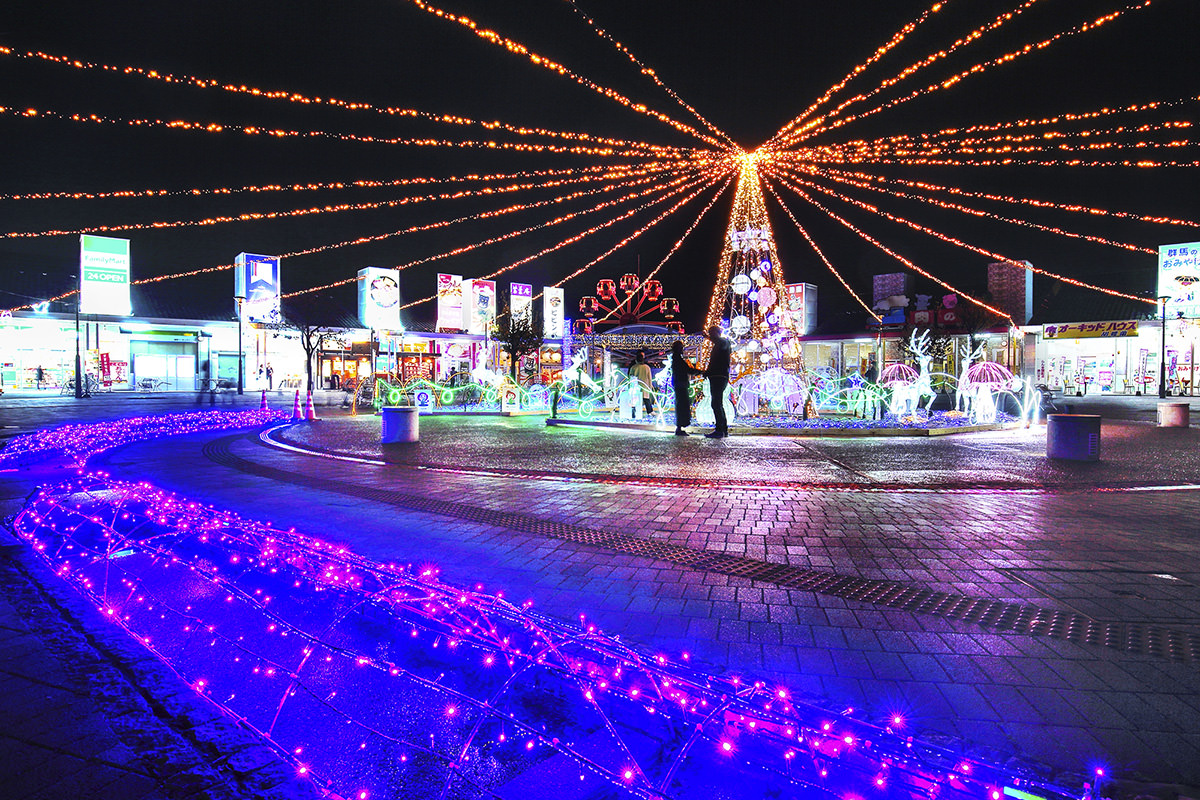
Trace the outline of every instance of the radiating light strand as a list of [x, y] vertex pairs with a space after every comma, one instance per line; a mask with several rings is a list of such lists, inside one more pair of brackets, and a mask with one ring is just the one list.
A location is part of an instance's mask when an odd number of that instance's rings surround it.
[[520, 56], [524, 56], [535, 65], [563, 76], [636, 112], [656, 119], [679, 131], [693, 136], [720, 150], [727, 149], [726, 145], [686, 124], [678, 121], [661, 112], [649, 108], [643, 104], [636, 103], [614, 89], [600, 85], [574, 72], [563, 65], [535, 53], [522, 44], [491, 30], [480, 28], [477, 23], [467, 17], [454, 15], [421, 0], [407, 0], [412, 4], [433, 15], [466, 27], [478, 37]]
[[779, 195], [776, 189], [769, 181], [765, 181], [766, 186], [789, 218], [820, 259], [848, 293], [878, 322], [882, 318], [853, 289], [824, 253], [817, 243], [812, 237]]
[[919, 274], [962, 297], [975, 305], [993, 313], [1015, 326], [1010, 315], [959, 289], [939, 278], [893, 250], [861, 229], [823, 205], [801, 188], [792, 184], [776, 170], [771, 170], [773, 176], [783, 185], [795, 192], [812, 205], [865, 240]]

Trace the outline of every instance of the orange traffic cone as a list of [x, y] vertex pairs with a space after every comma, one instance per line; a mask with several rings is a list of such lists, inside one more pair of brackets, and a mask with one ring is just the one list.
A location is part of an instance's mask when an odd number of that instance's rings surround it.
[[306, 420], [311, 421], [316, 421], [319, 419], [316, 415], [311, 392], [307, 392], [307, 396], [305, 414]]
[[292, 422], [296, 422], [303, 421], [304, 417], [302, 415], [300, 404], [299, 390], [296, 390], [295, 394], [292, 418]]
[[260, 410], [268, 410], [268, 406], [266, 393], [263, 389], [260, 402]]

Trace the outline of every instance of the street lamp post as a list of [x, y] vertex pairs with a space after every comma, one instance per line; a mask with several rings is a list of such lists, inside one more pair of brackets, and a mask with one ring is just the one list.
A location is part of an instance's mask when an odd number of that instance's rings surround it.
[[1167, 397], [1166, 382], [1166, 304], [1171, 296], [1161, 296], [1158, 298], [1162, 305], [1162, 314], [1161, 319], [1162, 329], [1160, 353], [1159, 390], [1158, 397], [1162, 399]]
[[237, 390], [238, 396], [243, 395], [244, 391], [244, 363], [243, 332], [242, 305], [246, 297], [239, 295], [234, 298], [237, 304], [238, 340], [238, 369]]
[[82, 362], [80, 346], [80, 302], [82, 298], [82, 268], [78, 280], [75, 307], [75, 368], [74, 372], [75, 396], [78, 400], [84, 397], [83, 385], [82, 381], [83, 375]]

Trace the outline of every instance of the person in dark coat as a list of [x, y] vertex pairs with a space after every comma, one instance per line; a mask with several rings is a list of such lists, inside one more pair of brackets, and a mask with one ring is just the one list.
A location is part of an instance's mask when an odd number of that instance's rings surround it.
[[730, 342], [721, 336], [720, 328], [714, 325], [707, 330], [706, 335], [713, 344], [708, 365], [703, 374], [709, 379], [711, 395], [710, 399], [715, 421], [715, 430], [709, 434], [705, 434], [706, 438], [724, 438], [728, 436], [728, 424], [723, 404], [725, 393], [728, 387], [731, 358]]
[[689, 364], [683, 356], [683, 342], [678, 340], [673, 343], [671, 350], [671, 375], [675, 398], [676, 436], [687, 436], [688, 432], [682, 429], [691, 424], [691, 400], [689, 390], [690, 386], [689, 381], [690, 376], [702, 374], [702, 371]]

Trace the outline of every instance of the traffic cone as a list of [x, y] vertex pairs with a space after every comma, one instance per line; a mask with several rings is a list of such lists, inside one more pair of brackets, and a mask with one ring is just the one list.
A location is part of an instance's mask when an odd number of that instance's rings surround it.
[[316, 421], [319, 419], [316, 415], [311, 392], [307, 392], [305, 415], [306, 420], [311, 421]]
[[299, 390], [296, 390], [295, 394], [292, 418], [292, 422], [296, 422], [303, 421], [304, 417], [302, 415], [300, 403]]
[[268, 410], [268, 406], [266, 394], [266, 390], [263, 390], [261, 395], [260, 406], [260, 410]]

